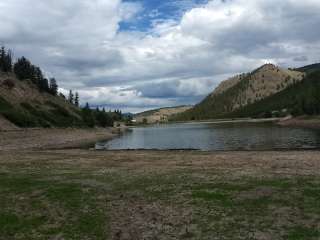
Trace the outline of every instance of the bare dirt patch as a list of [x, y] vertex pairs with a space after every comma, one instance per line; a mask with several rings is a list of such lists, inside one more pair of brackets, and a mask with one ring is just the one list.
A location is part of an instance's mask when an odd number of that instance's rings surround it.
[[85, 146], [89, 147], [90, 146], [92, 147], [97, 141], [108, 140], [116, 136], [113, 132], [113, 128], [105, 129], [75, 129], [70, 128], [66, 129], [23, 129], [12, 131], [0, 131], [0, 150], [10, 150], [33, 149], [54, 149], [73, 148]]

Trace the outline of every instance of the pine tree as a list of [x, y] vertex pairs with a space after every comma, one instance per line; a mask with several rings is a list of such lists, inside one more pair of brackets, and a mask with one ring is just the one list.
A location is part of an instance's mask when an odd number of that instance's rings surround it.
[[77, 91], [75, 94], [75, 98], [74, 102], [75, 106], [79, 107], [79, 95]]
[[14, 72], [18, 78], [19, 79], [21, 80], [32, 79], [34, 75], [34, 69], [32, 69], [32, 66], [29, 60], [24, 57], [22, 57], [18, 59], [18, 60], [14, 65]]
[[103, 107], [102, 111], [96, 111], [96, 118], [97, 124], [101, 127], [113, 126], [113, 121], [111, 117], [108, 113], [107, 114], [105, 110]]
[[5, 48], [6, 47], [1, 47], [0, 52], [0, 71], [7, 72], [12, 72], [12, 54], [11, 50], [6, 51]]
[[55, 96], [58, 94], [58, 86], [56, 81], [55, 78], [50, 78], [49, 91], [49, 93]]
[[3, 68], [4, 70], [5, 58], [6, 54], [5, 49], [4, 47], [1, 47], [0, 52], [0, 70], [3, 71], [4, 71]]
[[44, 78], [43, 74], [40, 68], [35, 66], [31, 65], [30, 74], [30, 79], [33, 83], [37, 85], [40, 91], [46, 91], [46, 93], [49, 89], [48, 80]]
[[41, 92], [42, 91], [49, 92], [49, 84], [48, 79], [44, 78], [42, 78], [38, 84], [38, 86]]
[[69, 103], [74, 104], [74, 95], [71, 89], [69, 92], [69, 94], [68, 99]]
[[91, 109], [90, 108], [89, 104], [87, 102], [85, 106], [82, 110], [82, 114], [83, 120], [86, 126], [90, 127], [94, 127], [95, 125], [95, 120]]

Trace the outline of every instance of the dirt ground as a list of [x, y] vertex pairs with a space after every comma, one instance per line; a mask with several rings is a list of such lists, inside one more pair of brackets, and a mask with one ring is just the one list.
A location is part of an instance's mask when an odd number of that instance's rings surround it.
[[320, 116], [316, 116], [314, 117], [300, 117], [289, 119], [285, 121], [281, 121], [280, 120], [279, 125], [283, 126], [292, 127], [300, 127], [307, 128], [320, 129]]
[[10, 150], [33, 149], [52, 149], [73, 148], [87, 146], [93, 146], [97, 141], [104, 140], [108, 140], [116, 136], [117, 130], [112, 128], [102, 129], [74, 129], [70, 128], [64, 129], [59, 129], [21, 129], [14, 131], [0, 131], [0, 150]]
[[320, 151], [250, 152], [209, 152], [187, 151], [95, 151], [75, 149], [63, 150], [25, 150], [0, 152], [0, 239], [162, 239], [316, 239], [320, 239]]

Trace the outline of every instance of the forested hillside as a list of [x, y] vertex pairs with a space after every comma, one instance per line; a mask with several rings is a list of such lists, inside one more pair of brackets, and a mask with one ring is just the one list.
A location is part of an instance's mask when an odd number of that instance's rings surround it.
[[[220, 118], [233, 117], [267, 117], [292, 114], [294, 115], [311, 114], [319, 114], [319, 95], [320, 91], [319, 86], [319, 64], [316, 64], [293, 70], [284, 71], [276, 67], [268, 75], [264, 72], [261, 76], [261, 71], [265, 66], [256, 70], [249, 74], [242, 75], [241, 79], [239, 78], [238, 82], [223, 91], [215, 91], [192, 109], [181, 114], [176, 115], [172, 120], [196, 120]], [[255, 96], [254, 99], [248, 97], [248, 89], [252, 92], [251, 96]], [[252, 86], [259, 81], [260, 88]], [[287, 77], [284, 73], [288, 73]], [[264, 85], [260, 84], [264, 81]], [[273, 88], [269, 86], [277, 86]], [[272, 79], [269, 75], [272, 74]]]
[[12, 52], [2, 47], [0, 51], [0, 130], [9, 130], [18, 127], [91, 127], [98, 126], [100, 127], [113, 126], [113, 121], [121, 120], [122, 116], [120, 111], [107, 112], [103, 109], [99, 108], [92, 110], [87, 103], [82, 109], [80, 106], [78, 93], [73, 93], [71, 89], [67, 97], [58, 92], [58, 85], [55, 78], [47, 79], [40, 68], [32, 64], [31, 61], [24, 57], [19, 58], [14, 62]]
[[255, 103], [247, 106], [225, 116], [228, 117], [259, 117], [284, 116], [290, 114], [294, 116], [307, 115], [320, 115], [320, 64], [316, 65], [312, 65], [300, 69], [308, 72], [304, 80], [291, 86], [284, 90], [276, 94]]

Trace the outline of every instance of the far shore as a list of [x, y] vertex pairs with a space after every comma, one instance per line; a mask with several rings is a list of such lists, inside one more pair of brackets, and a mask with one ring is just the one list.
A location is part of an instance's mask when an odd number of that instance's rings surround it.
[[249, 118], [236, 118], [234, 119], [220, 119], [202, 120], [190, 121], [172, 122], [175, 123], [191, 124], [202, 123], [215, 124], [232, 123], [254, 123], [273, 122], [277, 122], [285, 119], [283, 118], [261, 118], [257, 119]]
[[[274, 123], [281, 126], [288, 127], [300, 127], [305, 128], [320, 129], [320, 116], [312, 116], [292, 117], [288, 116], [290, 117], [276, 118], [244, 118], [222, 119], [218, 119], [202, 120], [184, 121], [168, 122], [168, 124], [215, 124], [236, 123]], [[148, 125], [150, 125], [157, 124], [155, 123], [151, 124]]]
[[316, 117], [300, 117], [288, 119], [284, 121], [280, 121], [278, 124], [282, 126], [291, 127], [299, 127], [315, 129], [320, 129], [320, 117], [318, 116]]

